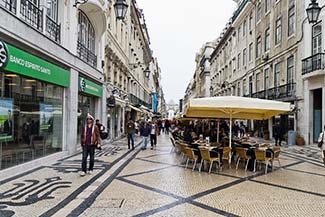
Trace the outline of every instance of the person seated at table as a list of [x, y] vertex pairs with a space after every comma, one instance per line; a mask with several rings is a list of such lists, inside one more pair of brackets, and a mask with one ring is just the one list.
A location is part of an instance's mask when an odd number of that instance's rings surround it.
[[184, 140], [186, 144], [191, 145], [193, 142], [194, 141], [192, 135], [191, 136], [191, 131], [189, 129], [185, 129], [183, 136], [184, 134]]
[[211, 132], [210, 138], [210, 142], [219, 142], [217, 141], [218, 139], [218, 134], [217, 129], [213, 129]]

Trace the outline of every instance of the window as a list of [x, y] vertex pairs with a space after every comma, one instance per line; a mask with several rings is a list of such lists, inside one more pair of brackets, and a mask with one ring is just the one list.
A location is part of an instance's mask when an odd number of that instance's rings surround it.
[[238, 82], [237, 87], [237, 96], [241, 96], [241, 87], [240, 82]]
[[249, 79], [249, 95], [251, 98], [251, 96], [253, 92], [253, 76], [250, 76]]
[[53, 21], [57, 22], [58, 20], [58, 1], [56, 0], [48, 0], [47, 3], [47, 16], [53, 20]]
[[282, 20], [280, 16], [276, 21], [275, 26], [275, 45], [277, 45], [281, 43], [282, 27]]
[[267, 90], [269, 89], [269, 68], [268, 68], [264, 70], [264, 89]]
[[256, 48], [256, 58], [260, 57], [262, 49], [262, 46], [261, 37], [260, 35], [257, 39]]
[[251, 12], [249, 16], [249, 31], [251, 31], [253, 26], [252, 24], [253, 22], [253, 12]]
[[[291, 56], [287, 59], [287, 84], [293, 84], [294, 82], [294, 58], [295, 57]], [[293, 85], [289, 85], [288, 87], [288, 91], [291, 91], [293, 87]]]
[[239, 52], [237, 59], [237, 69], [240, 69], [241, 58], [241, 54]]
[[288, 13], [288, 36], [290, 36], [294, 34], [295, 32], [295, 5], [293, 4], [294, 5], [290, 6]]
[[243, 23], [243, 38], [246, 34], [247, 26], [247, 23], [246, 18]]
[[1, 165], [0, 170], [20, 164], [58, 152], [62, 151], [62, 144], [63, 132], [62, 128], [64, 119], [63, 112], [64, 88], [59, 86], [21, 75], [1, 71], [0, 81], [1, 129], [1, 142], [7, 145], [1, 145], [0, 154], [0, 160], [3, 164]]
[[312, 55], [323, 52], [322, 51], [322, 22], [315, 24], [312, 29]]
[[265, 0], [265, 13], [268, 13], [270, 10], [270, 0]]
[[249, 55], [248, 53], [249, 57], [249, 62], [251, 62], [253, 58], [253, 43], [250, 43], [249, 46]]
[[247, 88], [246, 79], [244, 79], [243, 82], [243, 95], [246, 96], [247, 92]]
[[79, 11], [78, 18], [78, 41], [85, 47], [94, 53], [95, 51], [95, 32], [94, 28], [91, 23], [87, 16], [81, 11]]
[[261, 3], [259, 3], [256, 10], [256, 22], [258, 23], [261, 19], [262, 14], [262, 10]]
[[247, 48], [243, 49], [243, 66], [247, 65], [246, 64], [247, 58], [247, 49], [245, 49]]
[[281, 67], [280, 63], [276, 63], [275, 65], [274, 72], [274, 87], [279, 87], [280, 85], [280, 78], [281, 70], [280, 66]]
[[270, 28], [268, 27], [265, 32], [265, 51], [271, 50], [270, 49]]
[[256, 76], [256, 92], [259, 92], [261, 90], [260, 77], [260, 73], [257, 73]]
[[240, 37], [241, 27], [239, 25], [238, 30], [238, 35], [237, 33], [238, 37], [237, 35], [238, 43], [240, 41]]

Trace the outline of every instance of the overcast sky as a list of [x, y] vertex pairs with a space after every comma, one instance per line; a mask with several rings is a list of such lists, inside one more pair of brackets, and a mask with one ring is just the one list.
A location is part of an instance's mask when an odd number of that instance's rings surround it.
[[157, 57], [162, 71], [162, 82], [165, 95], [166, 101], [174, 100], [176, 102], [184, 96], [185, 90], [195, 70], [195, 55], [205, 42], [214, 40], [218, 37], [230, 18], [237, 5], [231, 0], [137, 0], [138, 6], [144, 10], [147, 25], [151, 42], [151, 48], [154, 52], [154, 56]]

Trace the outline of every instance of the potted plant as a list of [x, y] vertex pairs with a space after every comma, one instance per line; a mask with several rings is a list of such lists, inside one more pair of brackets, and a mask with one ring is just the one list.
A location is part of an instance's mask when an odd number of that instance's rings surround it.
[[305, 141], [303, 136], [301, 134], [297, 133], [296, 138], [296, 144], [299, 146], [304, 146], [305, 145]]

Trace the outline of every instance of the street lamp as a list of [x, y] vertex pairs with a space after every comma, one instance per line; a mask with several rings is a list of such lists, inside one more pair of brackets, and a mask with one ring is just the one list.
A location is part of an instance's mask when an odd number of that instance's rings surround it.
[[315, 23], [318, 21], [319, 13], [320, 15], [321, 8], [318, 3], [317, 0], [311, 0], [311, 1], [307, 9], [306, 8], [307, 16], [308, 20], [310, 24]]
[[116, 18], [120, 20], [124, 20], [125, 17], [128, 9], [128, 5], [125, 0], [116, 0], [116, 4], [115, 2], [114, 6], [116, 17]]

